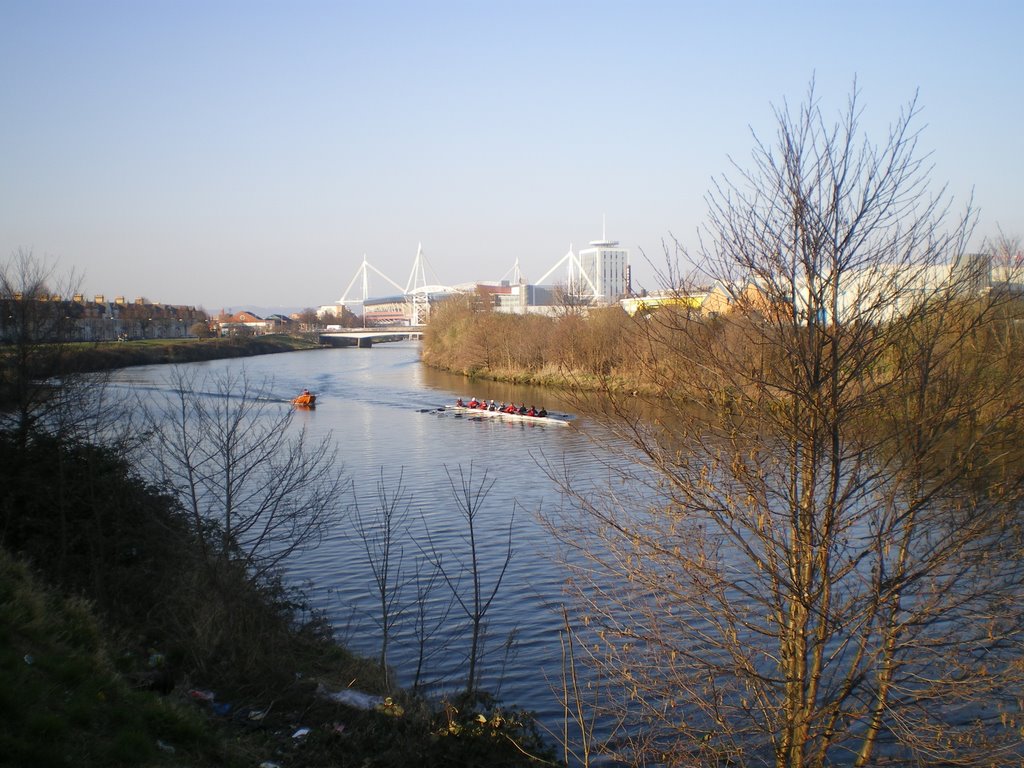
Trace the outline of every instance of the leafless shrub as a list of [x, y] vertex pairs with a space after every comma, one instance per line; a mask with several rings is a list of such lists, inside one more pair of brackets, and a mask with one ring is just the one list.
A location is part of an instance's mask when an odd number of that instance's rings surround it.
[[[879, 147], [860, 136], [857, 88], [836, 124], [825, 120], [813, 84], [799, 109], [778, 109], [776, 140], [756, 143], [751, 167], [719, 183], [709, 196], [710, 217], [698, 261], [704, 278], [726, 287], [730, 310], [709, 320], [669, 312], [652, 314], [642, 351], [658, 397], [606, 392], [605, 424], [630, 447], [619, 471], [624, 492], [576, 495], [577, 514], [557, 521], [579, 593], [579, 627], [589, 624], [588, 645], [610, 692], [601, 705], [632, 723], [621, 753], [635, 762], [796, 766], [895, 764], [989, 765], [1019, 763], [1024, 630], [1020, 511], [1024, 464], [1021, 460], [1021, 341], [1010, 321], [1014, 299], [1001, 291], [978, 291], [974, 260], [965, 253], [973, 215], [950, 219], [948, 197], [929, 193], [927, 166], [917, 151], [916, 102], [910, 102]], [[561, 480], [572, 491], [571, 472]]]
[[336, 452], [329, 436], [312, 444], [303, 430], [291, 430], [291, 405], [271, 396], [266, 386], [249, 381], [242, 371], [200, 379], [195, 371], [176, 369], [170, 375], [172, 393], [148, 411], [148, 424], [152, 434], [151, 459], [143, 457], [142, 466], [150, 466], [164, 484], [175, 491], [193, 518], [197, 529], [208, 532], [203, 542], [211, 559], [229, 560], [240, 558], [256, 581], [270, 576], [293, 553], [315, 547], [343, 510], [341, 499], [348, 482], [335, 462]]

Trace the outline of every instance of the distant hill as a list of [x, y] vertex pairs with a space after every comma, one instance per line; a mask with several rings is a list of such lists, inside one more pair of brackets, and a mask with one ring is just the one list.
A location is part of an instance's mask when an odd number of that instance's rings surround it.
[[229, 314], [241, 311], [248, 311], [263, 318], [273, 314], [279, 314], [287, 317], [294, 313], [300, 312], [310, 307], [300, 306], [265, 306], [245, 304], [232, 304], [214, 309], [207, 308], [207, 312], [212, 315], [215, 315], [222, 309]]

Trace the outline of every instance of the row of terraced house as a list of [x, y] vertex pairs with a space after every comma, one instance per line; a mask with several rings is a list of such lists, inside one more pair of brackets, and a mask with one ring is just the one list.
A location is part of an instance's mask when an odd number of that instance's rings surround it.
[[166, 339], [183, 338], [194, 335], [197, 323], [202, 328], [208, 327], [209, 319], [205, 311], [192, 306], [151, 303], [140, 297], [130, 302], [119, 296], [109, 302], [103, 295], [97, 295], [90, 300], [77, 293], [70, 300], [57, 295], [40, 295], [26, 300], [18, 295], [0, 298], [0, 340], [7, 342], [13, 341], [19, 333], [28, 332], [35, 338], [44, 340], [93, 342], [135, 339]]
[[91, 342], [150, 339], [171, 339], [201, 336], [259, 335], [291, 331], [300, 324], [296, 318], [277, 314], [261, 317], [249, 311], [230, 313], [222, 311], [213, 319], [201, 307], [155, 303], [140, 297], [130, 301], [120, 296], [108, 301], [102, 294], [89, 299], [78, 293], [68, 300], [59, 295], [40, 294], [26, 300], [19, 294], [0, 298], [0, 343], [15, 341], [19, 333], [26, 331], [34, 338], [43, 340]]

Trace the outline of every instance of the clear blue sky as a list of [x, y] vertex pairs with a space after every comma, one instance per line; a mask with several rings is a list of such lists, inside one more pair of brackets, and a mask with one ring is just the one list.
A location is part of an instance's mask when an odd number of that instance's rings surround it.
[[[338, 299], [363, 257], [404, 286], [419, 242], [439, 282], [499, 279], [518, 258], [527, 279], [538, 279], [570, 248], [600, 237], [604, 214], [608, 235], [631, 249], [638, 284], [656, 287], [640, 250], [660, 264], [663, 241], [673, 236], [692, 247], [712, 179], [729, 171], [729, 156], [745, 166], [753, 145], [751, 131], [769, 140], [773, 133], [772, 104], [800, 102], [813, 75], [827, 113], [843, 108], [855, 76], [860, 84], [868, 134], [879, 142], [900, 108], [919, 89], [924, 150], [933, 152], [933, 179], [963, 204], [972, 193], [980, 212], [978, 240], [997, 231], [1024, 236], [1024, 3], [1018, 2], [521, 2], [192, 2], [188, 0], [0, 0], [0, 259], [23, 247], [83, 273], [83, 292], [220, 308], [317, 306]], [[382, 280], [370, 280], [376, 294], [391, 290]]]

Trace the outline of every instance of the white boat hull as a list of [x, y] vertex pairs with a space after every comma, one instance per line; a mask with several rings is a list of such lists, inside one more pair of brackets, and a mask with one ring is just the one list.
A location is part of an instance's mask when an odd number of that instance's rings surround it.
[[568, 426], [572, 423], [572, 417], [566, 415], [550, 414], [546, 416], [532, 416], [516, 413], [514, 414], [496, 410], [494, 411], [464, 406], [457, 406], [453, 405], [444, 407], [444, 411], [471, 417], [494, 418], [532, 423]]

